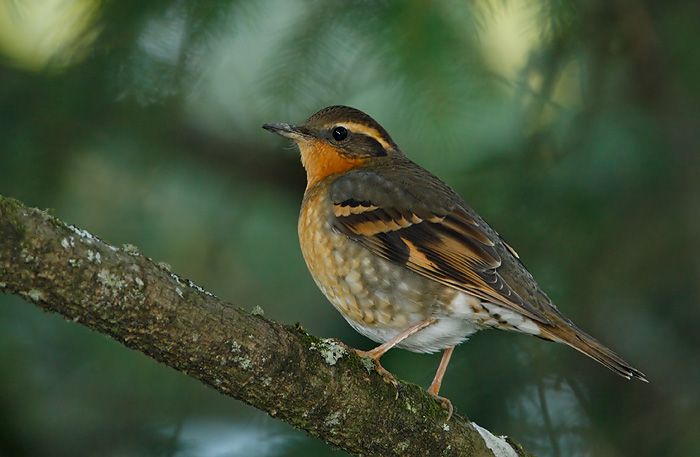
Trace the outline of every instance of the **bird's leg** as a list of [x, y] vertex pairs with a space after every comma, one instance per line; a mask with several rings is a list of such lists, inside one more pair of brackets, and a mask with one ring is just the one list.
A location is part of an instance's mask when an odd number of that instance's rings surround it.
[[408, 328], [400, 333], [395, 337], [372, 350], [364, 352], [364, 356], [378, 361], [381, 356], [383, 355], [389, 350], [407, 338], [421, 330], [437, 322], [438, 319], [432, 318], [420, 322]]
[[420, 322], [408, 328], [400, 333], [395, 337], [379, 346], [369, 351], [362, 351], [355, 348], [355, 352], [361, 357], [370, 359], [374, 361], [375, 368], [379, 374], [383, 376], [385, 380], [397, 386], [397, 383], [389, 371], [382, 367], [379, 362], [379, 358], [392, 348], [410, 336], [423, 329], [437, 322], [436, 318], [431, 318]]
[[434, 396], [438, 396], [441, 385], [446, 369], [451, 357], [451, 355], [455, 347], [453, 346], [446, 349], [443, 354], [441, 361], [434, 378], [431, 384], [428, 389], [428, 393]]
[[453, 412], [453, 407], [449, 399], [438, 395], [444, 375], [454, 349], [454, 345], [446, 349], [443, 354], [440, 364], [433, 380], [427, 391], [432, 396], [436, 398], [448, 412], [448, 416], [446, 421], [449, 421]]

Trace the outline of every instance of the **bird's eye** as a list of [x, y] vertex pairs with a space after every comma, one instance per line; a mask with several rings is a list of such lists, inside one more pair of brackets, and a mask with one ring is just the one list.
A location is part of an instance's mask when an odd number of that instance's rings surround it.
[[337, 141], [341, 141], [347, 138], [348, 134], [348, 132], [346, 128], [341, 126], [337, 126], [333, 128], [332, 133], [333, 138]]

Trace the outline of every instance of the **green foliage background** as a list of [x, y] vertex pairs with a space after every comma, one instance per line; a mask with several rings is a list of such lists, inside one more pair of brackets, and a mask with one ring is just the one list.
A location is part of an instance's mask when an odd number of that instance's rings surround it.
[[[55, 0], [51, 28], [22, 35], [6, 28], [0, 40], [0, 193], [44, 209], [116, 245], [128, 243], [224, 299], [245, 308], [261, 305], [267, 316], [368, 350], [372, 343], [355, 334], [315, 288], [296, 245], [296, 219], [305, 181], [295, 148], [258, 127], [265, 122], [300, 122], [326, 104], [347, 104], [365, 110], [386, 127], [406, 154], [450, 184], [514, 246], [538, 281], [569, 317], [645, 372], [651, 383], [627, 382], [567, 348], [520, 335], [484, 331], [456, 351], [442, 390], [459, 412], [495, 432], [509, 435], [540, 456], [688, 456], [700, 454], [700, 340], [697, 335], [700, 312], [700, 38], [697, 27], [698, 1], [596, 0], [575, 3], [555, 1], [287, 1], [183, 0], [141, 1]], [[9, 295], [0, 298], [0, 456], [62, 455], [267, 456], [343, 454], [135, 352]], [[395, 350], [382, 360], [399, 377], [427, 387], [440, 358]], [[0, 5], [0, 18], [21, 27], [34, 17], [35, 0], [8, 0]], [[26, 50], [34, 38], [38, 57]]]

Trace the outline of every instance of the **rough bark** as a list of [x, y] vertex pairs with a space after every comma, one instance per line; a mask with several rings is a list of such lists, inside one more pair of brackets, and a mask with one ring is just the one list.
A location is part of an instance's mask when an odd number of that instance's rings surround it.
[[446, 412], [419, 387], [399, 381], [397, 387], [387, 382], [340, 342], [315, 338], [299, 327], [282, 325], [228, 304], [142, 255], [132, 246], [117, 248], [80, 229], [62, 222], [44, 211], [26, 207], [16, 200], [0, 196], [0, 290], [18, 295], [44, 309], [59, 313], [69, 319], [106, 335], [194, 378], [226, 395], [236, 398], [350, 453], [367, 455], [528, 456], [517, 444], [496, 436], [456, 414], [445, 424]]

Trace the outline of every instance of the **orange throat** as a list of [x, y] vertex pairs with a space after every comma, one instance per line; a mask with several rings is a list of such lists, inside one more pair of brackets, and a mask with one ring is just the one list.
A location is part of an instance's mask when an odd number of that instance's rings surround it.
[[321, 140], [313, 139], [298, 142], [301, 155], [301, 160], [307, 174], [307, 190], [321, 180], [333, 174], [350, 170], [356, 168], [365, 162], [366, 158], [348, 158], [331, 145]]

